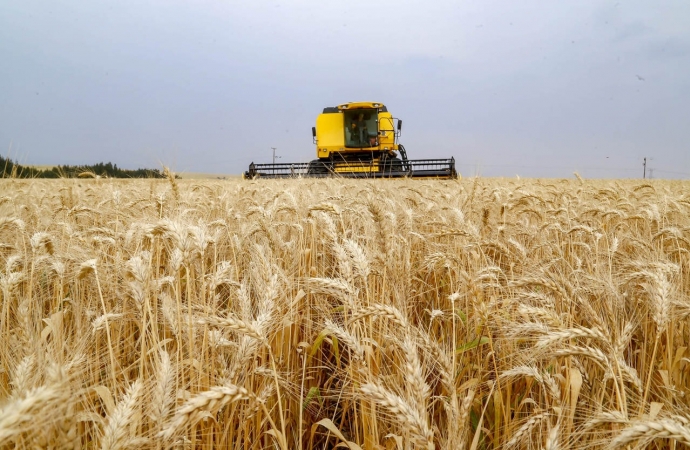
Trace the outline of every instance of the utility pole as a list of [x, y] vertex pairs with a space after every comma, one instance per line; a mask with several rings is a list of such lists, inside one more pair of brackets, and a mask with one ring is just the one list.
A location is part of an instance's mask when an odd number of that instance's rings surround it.
[[276, 153], [276, 147], [271, 147], [273, 152], [273, 164], [275, 164], [276, 157], [277, 159], [281, 158], [280, 156], [276, 156], [275, 151]]
[[647, 159], [648, 158], [644, 157], [643, 162], [643, 179], [647, 178], [646, 177], [646, 167]]

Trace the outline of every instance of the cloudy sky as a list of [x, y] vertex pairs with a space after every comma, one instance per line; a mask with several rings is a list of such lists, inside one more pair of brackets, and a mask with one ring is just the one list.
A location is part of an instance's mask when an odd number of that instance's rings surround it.
[[251, 162], [271, 162], [271, 147], [277, 147], [282, 162], [307, 161], [316, 157], [310, 131], [321, 108], [351, 101], [381, 101], [404, 122], [402, 139], [411, 158], [455, 157], [462, 175], [570, 177], [575, 171], [586, 177], [642, 177], [642, 159], [647, 156], [653, 178], [690, 178], [690, 3], [686, 0], [661, 1], [637, 0], [486, 1], [260, 0], [116, 0], [5, 0], [0, 3], [0, 153], [26, 164], [81, 164], [111, 161], [125, 168], [170, 166], [180, 172], [240, 173]]

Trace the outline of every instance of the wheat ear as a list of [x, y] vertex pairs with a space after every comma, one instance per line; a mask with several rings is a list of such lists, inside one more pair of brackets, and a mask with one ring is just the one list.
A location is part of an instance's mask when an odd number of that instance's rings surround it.
[[433, 431], [429, 428], [428, 421], [425, 417], [420, 416], [418, 412], [405, 401], [403, 399], [378, 385], [369, 383], [361, 386], [360, 390], [366, 398], [373, 400], [388, 410], [403, 426], [404, 430], [410, 434], [412, 441], [423, 448], [434, 449], [433, 436]]
[[401, 328], [408, 328], [408, 322], [402, 314], [397, 308], [388, 305], [374, 304], [360, 309], [351, 317], [350, 322], [353, 322], [364, 318], [370, 316], [384, 317], [397, 323]]
[[229, 403], [248, 399], [252, 396], [246, 389], [233, 385], [227, 385], [223, 386], [214, 386], [210, 390], [199, 393], [187, 401], [176, 413], [174, 418], [164, 431], [160, 432], [160, 436], [166, 440], [171, 438], [176, 432], [180, 428], [186, 424], [195, 424], [209, 412], [215, 415], [221, 407]]
[[425, 414], [426, 410], [426, 404], [431, 395], [431, 391], [429, 386], [426, 382], [417, 350], [416, 344], [408, 337], [403, 341], [402, 348], [405, 355], [405, 373], [412, 399], [414, 399], [414, 403], [418, 410], [420, 415]]
[[607, 449], [612, 450], [624, 446], [633, 441], [640, 439], [653, 440], [653, 439], [662, 438], [672, 439], [686, 445], [690, 445], [690, 427], [669, 419], [662, 419], [654, 421], [644, 421], [635, 423], [625, 429], [612, 440]]
[[5, 404], [0, 411], [0, 445], [4, 445], [16, 435], [23, 432], [35, 425], [31, 424], [39, 414], [44, 414], [51, 411], [53, 405], [59, 397], [59, 393], [56, 387], [52, 386], [43, 386], [28, 391], [24, 397]]
[[242, 320], [230, 317], [225, 318], [214, 316], [205, 316], [196, 319], [197, 324], [205, 325], [204, 324], [221, 328], [229, 328], [238, 332], [244, 334], [260, 341], [264, 340], [261, 330], [253, 324]]
[[143, 383], [137, 379], [129, 388], [115, 409], [110, 415], [101, 440], [101, 449], [119, 449], [127, 447], [130, 443], [131, 437], [129, 433], [129, 425], [133, 418], [138, 399], [143, 387]]
[[503, 447], [508, 449], [513, 447], [519, 443], [532, 429], [532, 428], [551, 415], [548, 411], [538, 414], [534, 415], [514, 433], [509, 442]]
[[169, 354], [164, 350], [160, 350], [160, 364], [156, 376], [156, 384], [153, 391], [152, 408], [151, 416], [154, 421], [159, 422], [166, 420], [174, 400], [173, 396], [174, 382], [176, 370], [172, 365]]

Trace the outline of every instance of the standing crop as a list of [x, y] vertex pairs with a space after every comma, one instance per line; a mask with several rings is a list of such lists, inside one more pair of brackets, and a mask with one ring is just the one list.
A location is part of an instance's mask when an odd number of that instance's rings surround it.
[[320, 448], [345, 446], [351, 449], [672, 448], [690, 444], [690, 184], [666, 181], [513, 180], [475, 179], [460, 181], [370, 180], [294, 180], [198, 182], [179, 180], [168, 171], [166, 180], [3, 180], [0, 193], [0, 448]]

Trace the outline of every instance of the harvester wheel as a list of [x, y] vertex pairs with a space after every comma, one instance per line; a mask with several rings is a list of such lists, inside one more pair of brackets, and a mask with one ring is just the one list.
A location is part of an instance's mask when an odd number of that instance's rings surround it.
[[331, 172], [330, 168], [330, 164], [321, 160], [317, 159], [318, 160], [313, 160], [309, 163], [307, 171], [307, 175], [320, 175], [327, 174]]
[[407, 172], [410, 172], [410, 167], [408, 163], [408, 160], [406, 151], [405, 147], [401, 144], [398, 145], [398, 150], [402, 160], [403, 170]]
[[387, 173], [401, 172], [404, 171], [403, 162], [400, 158], [385, 156], [380, 161], [380, 169], [384, 174]]

